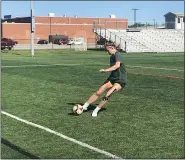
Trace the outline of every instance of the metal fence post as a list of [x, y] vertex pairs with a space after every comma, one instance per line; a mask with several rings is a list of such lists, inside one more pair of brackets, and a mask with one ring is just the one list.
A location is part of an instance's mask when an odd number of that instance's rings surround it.
[[127, 45], [125, 40], [125, 53], [127, 49]]
[[102, 27], [100, 25], [100, 33], [99, 40], [100, 40], [102, 36], [102, 31], [101, 33]]
[[106, 23], [106, 19], [105, 21], [105, 45], [106, 43], [107, 36]]

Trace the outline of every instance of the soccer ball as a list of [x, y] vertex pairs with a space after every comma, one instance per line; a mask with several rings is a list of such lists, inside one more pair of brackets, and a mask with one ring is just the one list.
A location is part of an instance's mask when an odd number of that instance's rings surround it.
[[82, 106], [78, 104], [77, 104], [75, 105], [74, 105], [73, 109], [73, 113], [77, 114], [78, 115], [82, 114], [83, 112], [83, 106]]

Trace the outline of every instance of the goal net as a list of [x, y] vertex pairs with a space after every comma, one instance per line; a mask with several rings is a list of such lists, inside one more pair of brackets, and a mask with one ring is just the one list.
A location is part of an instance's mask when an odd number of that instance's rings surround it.
[[76, 38], [75, 36], [74, 41], [74, 47], [75, 51], [87, 51], [87, 43], [85, 39], [86, 38], [80, 37]]

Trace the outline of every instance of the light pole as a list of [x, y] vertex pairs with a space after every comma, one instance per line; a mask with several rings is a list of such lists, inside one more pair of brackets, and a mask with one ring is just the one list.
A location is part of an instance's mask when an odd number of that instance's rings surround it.
[[33, 7], [33, 2], [34, 1], [30, 0], [30, 5], [31, 19], [31, 54], [33, 58], [34, 54], [34, 38], [35, 24], [34, 18]]
[[51, 16], [50, 18], [50, 36], [51, 34]]
[[154, 23], [154, 30], [156, 28], [155, 25], [155, 19], [153, 19]]
[[134, 25], [136, 28], [136, 11], [140, 9], [134, 8], [132, 9], [130, 9], [134, 11]]

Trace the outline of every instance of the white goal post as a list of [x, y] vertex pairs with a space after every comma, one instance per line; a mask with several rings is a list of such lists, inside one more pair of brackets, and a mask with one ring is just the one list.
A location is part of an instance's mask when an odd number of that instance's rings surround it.
[[75, 51], [87, 51], [87, 43], [85, 38], [83, 37], [76, 37], [72, 38], [74, 39], [74, 47]]

